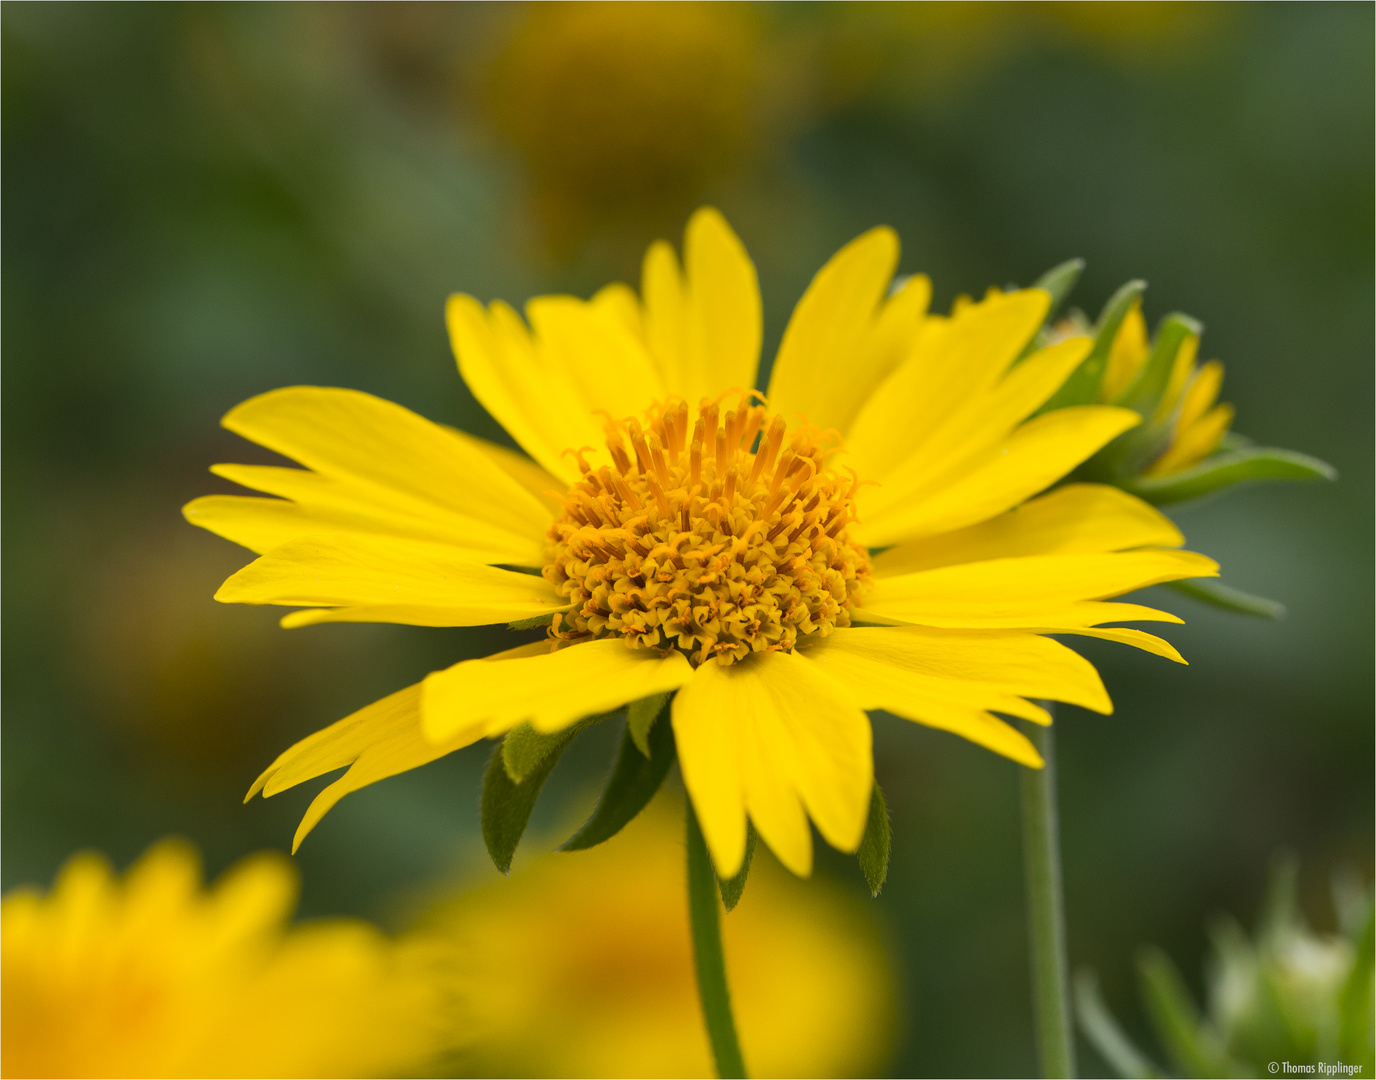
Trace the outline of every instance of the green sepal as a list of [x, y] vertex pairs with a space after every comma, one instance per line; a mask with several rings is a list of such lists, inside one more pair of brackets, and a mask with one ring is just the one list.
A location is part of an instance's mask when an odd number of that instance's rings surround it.
[[1159, 1040], [1173, 1059], [1180, 1073], [1194, 1077], [1227, 1077], [1233, 1074], [1226, 1056], [1206, 1031], [1202, 1029], [1200, 1016], [1176, 967], [1166, 954], [1157, 947], [1146, 947], [1138, 956], [1138, 967], [1148, 1016]]
[[1286, 614], [1285, 606], [1279, 602], [1251, 594], [1223, 584], [1213, 579], [1177, 580], [1166, 584], [1173, 590], [1198, 601], [1233, 613], [1274, 620], [1284, 618]]
[[1054, 318], [1073, 289], [1086, 265], [1084, 258], [1073, 258], [1055, 266], [1039, 277], [1032, 287], [1041, 289], [1050, 294], [1051, 302], [1046, 315], [1046, 321]]
[[886, 880], [891, 851], [891, 827], [886, 801], [877, 782], [873, 787], [866, 828], [856, 854], [872, 896], [877, 898]]
[[508, 622], [508, 630], [519, 631], [540, 628], [549, 626], [554, 617], [554, 613], [535, 616], [525, 619]]
[[752, 822], [747, 822], [747, 833], [745, 853], [740, 870], [734, 877], [724, 880], [717, 876], [719, 892], [726, 912], [732, 911], [741, 898], [752, 863], [757, 841], [757, 834]]
[[[671, 725], [665, 717], [649, 729], [648, 757], [636, 746], [628, 723], [611, 776], [595, 810], [580, 830], [560, 847], [561, 851], [583, 850], [604, 842], [616, 834], [638, 815], [658, 791], [676, 756], [676, 748]], [[666, 701], [660, 706], [667, 711], [668, 695], [663, 695]]]
[[549, 748], [541, 762], [518, 783], [511, 778], [505, 763], [504, 745], [495, 748], [485, 773], [481, 797], [481, 831], [490, 856], [499, 871], [504, 874], [509, 873], [514, 853], [525, 830], [540, 791], [574, 733], [573, 728], [561, 733], [557, 745]]
[[1155, 505], [1163, 505], [1200, 497], [1241, 482], [1265, 480], [1335, 480], [1337, 475], [1336, 469], [1321, 460], [1297, 452], [1274, 448], [1254, 447], [1216, 454], [1188, 469], [1161, 477], [1135, 477], [1123, 482], [1124, 489]]
[[1113, 404], [1134, 409], [1148, 419], [1154, 414], [1168, 386], [1180, 350], [1191, 337], [1197, 339], [1202, 335], [1203, 325], [1184, 313], [1174, 312], [1163, 317], [1156, 329], [1148, 359], [1133, 382]]
[[1132, 1080], [1155, 1080], [1166, 1075], [1131, 1040], [1104, 1003], [1100, 994], [1097, 977], [1092, 970], [1082, 969], [1076, 973], [1074, 981], [1075, 1012], [1081, 1032], [1111, 1067], [1122, 1077]]
[[627, 731], [636, 748], [647, 758], [652, 757], [649, 739], [649, 732], [671, 697], [668, 692], [649, 696], [629, 704], [627, 718]]
[[1038, 413], [1045, 413], [1064, 407], [1094, 403], [1097, 399], [1111, 349], [1123, 321], [1134, 303], [1138, 301], [1146, 287], [1146, 282], [1134, 279], [1120, 287], [1107, 302], [1096, 325], [1094, 343], [1088, 355], [1061, 387], [1040, 409]]

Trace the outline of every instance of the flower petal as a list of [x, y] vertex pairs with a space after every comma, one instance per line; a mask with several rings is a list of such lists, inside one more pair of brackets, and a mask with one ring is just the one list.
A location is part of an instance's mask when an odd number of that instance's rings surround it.
[[473, 297], [460, 294], [448, 298], [446, 315], [452, 346], [463, 378], [479, 402], [537, 462], [567, 486], [581, 475], [576, 463], [564, 451], [603, 444], [602, 428], [567, 371], [552, 364], [540, 354], [522, 320], [510, 307], [497, 301], [487, 312]]
[[760, 653], [734, 665], [703, 664], [674, 699], [672, 715], [682, 773], [719, 875], [729, 877], [738, 872], [744, 855], [747, 812], [774, 853], [795, 873], [806, 875], [811, 869], [811, 840], [799, 804], [830, 843], [841, 850], [855, 851], [863, 832], [873, 780], [871, 734], [867, 718], [845, 692], [818, 667], [791, 653]]
[[1185, 539], [1170, 519], [1144, 501], [1108, 484], [1068, 484], [992, 519], [962, 529], [896, 545], [873, 558], [875, 573], [886, 576], [1001, 558], [1040, 555], [1110, 552], [1139, 547], [1178, 547]]
[[847, 446], [861, 475], [888, 485], [888, 473], [908, 461], [930, 434], [942, 428], [947, 419], [983, 398], [995, 388], [1041, 324], [1051, 300], [1048, 294], [1038, 288], [997, 295], [967, 307], [950, 319], [926, 319], [908, 358], [869, 394], [847, 436]]
[[846, 433], [866, 399], [909, 353], [930, 300], [930, 281], [922, 276], [911, 277], [892, 298], [886, 298], [898, 262], [899, 246], [896, 234], [887, 227], [874, 228], [846, 245], [818, 272], [797, 305], [785, 332], [771, 377], [768, 396], [772, 410], [791, 418], [801, 416], [824, 429], [834, 427]]
[[714, 398], [731, 389], [748, 390], [754, 386], [759, 361], [762, 331], [762, 308], [755, 268], [741, 242], [719, 211], [706, 206], [693, 214], [685, 231], [685, 274], [681, 273], [672, 248], [661, 240], [648, 249], [642, 272], [645, 338], [669, 392], [683, 397], [694, 408], [703, 397]]
[[1218, 575], [1216, 562], [1192, 552], [1151, 549], [1135, 552], [1031, 556], [944, 567], [877, 579], [863, 610], [905, 622], [938, 627], [1058, 629], [1093, 626], [1101, 622], [1149, 619], [1179, 621], [1175, 616], [1130, 604], [1103, 604], [1096, 601], [1166, 581]]
[[[479, 625], [514, 621], [552, 613], [568, 606], [543, 578], [471, 562], [447, 545], [360, 535], [299, 539], [269, 551], [227, 580], [214, 597], [221, 602], [353, 608], [356, 614], [341, 616], [350, 621], [386, 621], [438, 626]], [[370, 609], [375, 614], [359, 618], [360, 609]], [[381, 617], [391, 611], [396, 617]]]
[[293, 840], [293, 854], [304, 838], [336, 803], [347, 794], [382, 779], [424, 765], [478, 740], [483, 735], [480, 729], [460, 732], [441, 744], [428, 741], [421, 735], [420, 710], [421, 685], [417, 684], [393, 694], [298, 742], [277, 758], [255, 782], [244, 801], [261, 791], [265, 798], [333, 770], [349, 765], [348, 771], [318, 794], [307, 809]]
[[476, 726], [489, 735], [500, 733], [527, 721], [538, 731], [555, 732], [582, 718], [615, 709], [627, 702], [676, 689], [690, 679], [692, 670], [682, 653], [672, 652], [666, 657], [649, 650], [630, 649], [621, 639], [604, 638], [532, 656], [503, 660], [470, 660], [428, 676], [423, 682], [422, 709], [425, 737], [440, 742]]
[[221, 422], [227, 429], [297, 461], [320, 476], [316, 481], [294, 469], [221, 467], [220, 472], [236, 468], [235, 481], [322, 508], [346, 506], [361, 513], [366, 507], [381, 518], [391, 509], [454, 529], [459, 537], [466, 522], [480, 522], [515, 538], [538, 541], [549, 524], [549, 509], [467, 441], [403, 407], [362, 392], [337, 388], [291, 387], [259, 395], [232, 409]]
[[[804, 652], [808, 658], [827, 667], [832, 674], [860, 661], [907, 673], [919, 695], [930, 692], [921, 688], [942, 686], [941, 695], [976, 708], [1042, 719], [1042, 709], [1035, 716], [1022, 709], [1006, 707], [1008, 697], [1062, 701], [1106, 714], [1112, 712], [1112, 704], [1095, 667], [1075, 651], [1050, 638], [1026, 631], [937, 629], [915, 626], [886, 628], [866, 627], [841, 628]], [[864, 708], [881, 708], [907, 715], [902, 708], [895, 709], [891, 699], [884, 701], [847, 679]]]
[[882, 488], [862, 487], [858, 499], [861, 521], [857, 529], [863, 542], [874, 548], [968, 526], [1000, 514], [1051, 485], [1118, 435], [1141, 421], [1133, 410], [1094, 406], [1062, 408], [1031, 420], [1014, 431], [1003, 444], [986, 455], [984, 461], [937, 491], [922, 491], [922, 477], [891, 475]]
[[1182, 664], [1188, 663], [1168, 641], [1154, 635], [1132, 628], [1108, 627], [1081, 627], [1056, 629], [1032, 628], [1032, 632], [1064, 634], [1092, 637], [1130, 645]]

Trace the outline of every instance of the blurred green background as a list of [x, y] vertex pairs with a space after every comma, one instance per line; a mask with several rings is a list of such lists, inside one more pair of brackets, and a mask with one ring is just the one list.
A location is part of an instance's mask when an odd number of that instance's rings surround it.
[[[215, 605], [212, 591], [250, 555], [181, 521], [185, 500], [230, 487], [205, 472], [211, 462], [267, 460], [216, 425], [234, 403], [294, 382], [359, 387], [489, 437], [502, 437], [456, 376], [441, 317], [448, 292], [512, 299], [638, 279], [640, 253], [658, 235], [678, 240], [690, 209], [707, 200], [723, 208], [758, 262], [766, 306], [766, 356], [811, 274], [845, 241], [878, 222], [899, 229], [905, 270], [932, 274], [938, 308], [990, 284], [1024, 283], [1070, 255], [1090, 263], [1073, 299], [1091, 313], [1128, 277], [1146, 277], [1148, 321], [1179, 308], [1206, 323], [1202, 357], [1221, 357], [1242, 434], [1324, 457], [1341, 471], [1336, 485], [1250, 488], [1177, 514], [1193, 546], [1221, 560], [1225, 582], [1284, 601], [1288, 620], [1256, 623], [1162, 596], [1189, 624], [1167, 632], [1192, 662], [1188, 668], [1100, 642], [1085, 643], [1118, 704], [1110, 719], [1065, 708], [1059, 725], [1070, 961], [1098, 968], [1110, 1006], [1142, 1030], [1131, 956], [1149, 940], [1198, 973], [1207, 916], [1223, 908], [1252, 921], [1274, 850], [1301, 856], [1303, 907], [1317, 926], [1332, 926], [1327, 881], [1345, 863], [1371, 879], [1373, 840], [1372, 602], [1373, 10], [1371, 4], [1087, 5], [56, 5], [10, 2], [3, 7], [4, 602], [3, 885], [48, 880], [71, 850], [94, 845], [122, 864], [167, 832], [191, 836], [215, 872], [251, 849], [286, 846], [315, 785], [241, 807], [249, 782], [288, 743], [437, 668], [492, 649], [490, 632], [339, 624], [282, 632], [277, 611]], [[889, 935], [904, 987], [896, 1075], [1029, 1075], [1033, 1065], [1014, 765], [950, 736], [880, 716], [876, 767], [893, 809], [896, 849], [888, 886], [873, 907]], [[436, 878], [495, 875], [477, 856], [477, 787], [488, 748], [473, 748], [345, 799], [303, 846], [304, 911], [396, 920], [408, 897]], [[596, 730], [565, 757], [536, 816], [544, 845], [589, 807], [615, 744]], [[854, 862], [830, 852], [818, 870], [864, 890]]]

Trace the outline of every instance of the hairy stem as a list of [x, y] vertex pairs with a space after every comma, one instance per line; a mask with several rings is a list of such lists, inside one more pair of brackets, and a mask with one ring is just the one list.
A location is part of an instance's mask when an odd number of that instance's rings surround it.
[[[1075, 1061], [1068, 988], [1068, 972], [1060, 852], [1053, 734], [1051, 728], [1028, 724], [1026, 732], [1045, 762], [1043, 769], [1022, 769], [1022, 823], [1034, 1008], [1039, 1056], [1044, 1076], [1050, 1078], [1075, 1077]], [[1049, 710], [1052, 703], [1042, 702]]]
[[718, 1074], [720, 1078], [745, 1078], [746, 1073], [731, 1008], [720, 928], [720, 904], [715, 874], [692, 803], [688, 801], [686, 814], [687, 824], [687, 870], [690, 919], [699, 996]]

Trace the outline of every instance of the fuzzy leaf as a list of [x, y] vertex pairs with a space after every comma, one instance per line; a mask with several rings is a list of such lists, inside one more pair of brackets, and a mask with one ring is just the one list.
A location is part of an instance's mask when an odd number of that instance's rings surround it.
[[889, 816], [885, 799], [876, 781], [873, 788], [866, 829], [856, 854], [873, 897], [879, 895], [887, 876], [891, 847], [891, 833]]
[[1095, 973], [1089, 970], [1080, 970], [1076, 975], [1074, 982], [1075, 1010], [1081, 1031], [1103, 1058], [1122, 1077], [1137, 1080], [1150, 1080], [1164, 1076], [1164, 1072], [1156, 1066], [1131, 1041], [1102, 1000]]
[[508, 629], [515, 631], [534, 629], [549, 626], [554, 616], [553, 614], [542, 614], [525, 619], [518, 620], [508, 623]]
[[1063, 407], [1093, 403], [1097, 397], [1113, 342], [1124, 319], [1134, 303], [1139, 299], [1146, 286], [1145, 281], [1133, 280], [1120, 287], [1106, 304], [1096, 325], [1094, 345], [1086, 358], [1039, 412], [1044, 413]]
[[628, 707], [628, 732], [634, 744], [646, 758], [652, 756], [648, 737], [652, 727], [669, 701], [671, 695], [666, 693], [649, 696], [631, 703]]
[[[657, 792], [675, 758], [675, 744], [672, 727], [667, 720], [654, 725], [649, 731], [648, 756], [642, 753], [634, 742], [629, 720], [610, 779], [594, 812], [580, 830], [560, 847], [561, 851], [582, 850], [601, 843], [615, 835], [638, 814]], [[666, 699], [662, 708], [667, 706], [668, 695], [661, 695]]]
[[536, 732], [529, 724], [522, 724], [508, 732], [500, 746], [502, 762], [508, 777], [514, 784], [520, 784], [537, 770], [549, 755], [561, 749], [568, 740], [571, 733], [568, 729], [553, 733]]
[[741, 868], [735, 877], [725, 880], [717, 878], [719, 889], [725, 910], [729, 913], [737, 905], [743, 893], [756, 846], [757, 836], [753, 823], [747, 823], [747, 839], [745, 853]]
[[562, 733], [559, 741], [519, 783], [510, 778], [504, 759], [504, 745], [495, 748], [485, 773], [481, 798], [481, 830], [489, 853], [498, 870], [504, 874], [509, 873], [514, 853], [525, 830], [540, 791], [574, 733], [572, 728]]
[[1047, 313], [1047, 320], [1054, 318], [1077, 282], [1086, 264], [1083, 258], [1075, 258], [1066, 261], [1048, 270], [1034, 283], [1033, 287], [1043, 289], [1051, 295], [1051, 304]]
[[1162, 477], [1138, 477], [1125, 482], [1125, 489], [1155, 505], [1178, 502], [1202, 496], [1241, 482], [1263, 480], [1332, 480], [1337, 478], [1336, 469], [1321, 460], [1296, 452], [1273, 448], [1246, 448], [1217, 454], [1188, 469]]
[[1168, 586], [1174, 590], [1193, 599], [1230, 612], [1274, 620], [1284, 618], [1286, 610], [1283, 604], [1220, 583], [1212, 579], [1196, 579], [1170, 582]]

